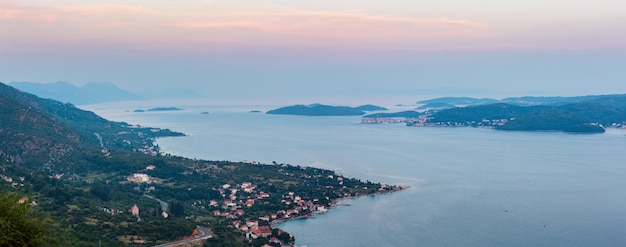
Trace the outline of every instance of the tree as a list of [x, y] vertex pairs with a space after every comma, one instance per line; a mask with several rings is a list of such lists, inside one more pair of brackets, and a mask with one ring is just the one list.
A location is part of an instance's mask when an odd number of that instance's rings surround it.
[[45, 242], [45, 237], [46, 227], [42, 218], [34, 216], [30, 210], [30, 204], [26, 198], [17, 193], [0, 192], [1, 193], [0, 198], [0, 246], [42, 246]]

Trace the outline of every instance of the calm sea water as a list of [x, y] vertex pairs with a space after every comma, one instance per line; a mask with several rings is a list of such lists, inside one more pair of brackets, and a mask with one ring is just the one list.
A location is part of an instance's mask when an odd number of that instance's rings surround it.
[[268, 163], [273, 161], [332, 169], [349, 176], [371, 181], [413, 186], [409, 190], [393, 194], [347, 200], [348, 206], [338, 207], [314, 218], [283, 223], [279, 227], [295, 235], [298, 246], [600, 246], [626, 246], [626, 131], [615, 130], [599, 135], [575, 135], [556, 133], [505, 132], [470, 128], [422, 128], [397, 125], [361, 125], [359, 117], [307, 117], [270, 115], [248, 112], [252, 110], [266, 110], [271, 107], [230, 107], [188, 106], [185, 111], [132, 113], [125, 110], [137, 109], [119, 105], [87, 106], [109, 119], [182, 131], [191, 136], [159, 139], [158, 143], [164, 151], [183, 156], [214, 160], [247, 160]]

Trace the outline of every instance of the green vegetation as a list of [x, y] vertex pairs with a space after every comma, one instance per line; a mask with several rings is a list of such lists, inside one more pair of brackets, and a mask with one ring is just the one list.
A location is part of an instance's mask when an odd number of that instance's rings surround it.
[[387, 108], [379, 106], [368, 104], [367, 105], [363, 105], [356, 107], [353, 108], [364, 111], [373, 111], [388, 110]]
[[504, 125], [495, 127], [496, 129], [503, 130], [534, 131], [560, 131], [568, 133], [604, 133], [605, 131], [602, 127], [595, 125], [589, 123], [590, 121], [568, 112], [551, 111], [547, 111], [531, 115], [520, 117], [508, 122]]
[[477, 99], [479, 98], [463, 97], [440, 97], [442, 98], [438, 98], [432, 99], [419, 101], [416, 103], [421, 104], [425, 104], [448, 105], [476, 105], [491, 104], [496, 103], [499, 101], [498, 100], [487, 98]]
[[[461, 107], [438, 111], [430, 114], [423, 126], [458, 126], [491, 127], [501, 130], [536, 131], [558, 131], [570, 133], [604, 133], [604, 127], [622, 127], [626, 122], [626, 95], [611, 95], [607, 96], [591, 96], [567, 98], [563, 100], [574, 100], [589, 99], [589, 100], [570, 104], [554, 105], [521, 106], [502, 103], [474, 106], [461, 108]], [[563, 102], [554, 97], [546, 100]]]
[[23, 197], [16, 193], [11, 193], [3, 192], [0, 195], [0, 246], [42, 246], [45, 242], [45, 238], [46, 226], [42, 218], [34, 216], [30, 209], [30, 201], [28, 201], [28, 197]]
[[415, 111], [401, 111], [403, 112], [387, 113], [376, 113], [363, 116], [365, 118], [417, 118], [423, 114]]
[[[270, 235], [255, 231], [278, 221], [323, 212], [338, 198], [396, 191], [401, 188], [344, 177], [327, 170], [280, 163], [264, 164], [198, 160], [161, 154], [153, 142], [155, 137], [184, 135], [172, 131], [108, 121], [92, 113], [78, 109], [71, 105], [39, 98], [26, 94], [0, 83], [0, 187], [8, 197], [0, 200], [12, 216], [2, 217], [3, 234], [12, 233], [16, 226], [29, 234], [27, 240], [8, 234], [5, 241], [35, 241], [0, 246], [150, 246], [190, 236], [198, 224], [214, 230], [215, 239], [206, 242], [211, 246], [260, 246], [274, 237], [284, 244], [294, 243], [289, 233], [274, 231]], [[33, 206], [14, 203], [17, 192], [26, 194]], [[248, 230], [237, 227], [251, 223]], [[55, 240], [48, 241], [46, 236], [55, 236]]]
[[268, 111], [267, 114], [274, 114], [295, 115], [318, 116], [357, 116], [364, 115], [365, 111], [386, 110], [386, 108], [378, 106], [370, 105], [365, 105], [357, 107], [337, 106], [332, 106], [317, 104], [313, 104], [311, 105], [297, 105], [285, 107], [280, 108]]

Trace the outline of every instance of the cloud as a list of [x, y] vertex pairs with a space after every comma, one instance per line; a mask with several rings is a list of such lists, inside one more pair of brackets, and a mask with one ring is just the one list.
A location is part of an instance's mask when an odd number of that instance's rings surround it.
[[418, 39], [429, 39], [445, 37], [475, 37], [483, 35], [488, 28], [486, 24], [472, 21], [442, 18], [421, 19], [405, 17], [376, 15], [354, 12], [327, 12], [285, 11], [283, 12], [256, 12], [215, 15], [207, 15], [196, 19], [201, 20], [172, 24], [176, 27], [200, 29], [252, 29], [262, 32], [281, 35], [295, 36], [307, 38], [357, 40], [366, 42], [387, 41], [402, 41]]
[[63, 20], [75, 20], [79, 18], [97, 18], [106, 17], [115, 19], [120, 17], [129, 16], [136, 16], [157, 15], [158, 11], [138, 6], [134, 6], [114, 4], [102, 4], [78, 6], [52, 7], [38, 7], [4, 3], [0, 1], [0, 19], [9, 20], [34, 21], [51, 22]]
[[489, 27], [483, 23], [460, 19], [440, 18], [419, 18], [385, 15], [376, 15], [360, 12], [330, 11], [309, 11], [279, 8], [265, 8], [261, 11], [240, 12], [217, 8], [213, 9], [206, 6], [197, 10], [174, 9], [170, 10], [140, 6], [117, 4], [94, 4], [70, 6], [35, 6], [15, 4], [0, 0], [0, 20], [9, 20], [0, 30], [25, 30], [19, 33], [14, 33], [10, 39], [19, 44], [21, 40], [54, 40], [60, 42], [66, 37], [69, 43], [83, 40], [122, 43], [147, 43], [176, 44], [176, 46], [198, 46], [204, 42], [219, 41], [229, 43], [234, 46], [243, 45], [315, 46], [350, 47], [393, 47], [416, 48], [433, 44], [439, 45], [464, 40], [479, 39], [488, 33]]

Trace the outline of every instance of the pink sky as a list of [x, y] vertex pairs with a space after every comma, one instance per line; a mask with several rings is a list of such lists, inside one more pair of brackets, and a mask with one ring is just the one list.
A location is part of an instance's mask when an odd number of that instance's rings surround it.
[[326, 5], [314, 8], [306, 5], [254, 4], [237, 1], [227, 4], [220, 4], [213, 1], [190, 1], [177, 7], [156, 1], [125, 3], [111, 3], [92, 1], [45, 4], [30, 2], [0, 0], [0, 31], [3, 35], [0, 41], [3, 50], [37, 50], [49, 45], [60, 48], [80, 46], [89, 43], [104, 43], [128, 46], [145, 45], [167, 48], [173, 46], [196, 49], [206, 49], [206, 43], [225, 43], [248, 46], [283, 46], [377, 49], [438, 50], [466, 49], [470, 50], [517, 49], [623, 49], [626, 42], [624, 31], [626, 17], [617, 17], [608, 5], [605, 14], [591, 12], [579, 13], [574, 9], [569, 13], [567, 4], [551, 11], [539, 10], [543, 3], [537, 3], [535, 12], [529, 12], [528, 7], [518, 6], [519, 13], [508, 16], [503, 15], [516, 9], [514, 0], [509, 8], [494, 6], [494, 10], [504, 13], [485, 13], [481, 16], [465, 14], [475, 12], [484, 12], [485, 5], [477, 5], [465, 12], [456, 10], [452, 4], [447, 12], [432, 6], [433, 12], [441, 15], [402, 12], [402, 3], [385, 13], [376, 9], [390, 4], [381, 3], [377, 6], [354, 6], [350, 8], [330, 8]]
[[1, 82], [26, 81], [47, 82], [61, 80], [82, 84], [91, 81], [111, 81], [123, 87], [136, 90], [147, 86], [166, 87], [171, 83], [206, 91], [219, 89], [229, 93], [232, 88], [251, 88], [250, 93], [258, 92], [267, 84], [278, 85], [295, 90], [304, 87], [297, 82], [307, 83], [305, 87], [337, 87], [349, 93], [351, 89], [364, 87], [380, 91], [381, 83], [390, 87], [412, 89], [444, 87], [487, 88], [503, 91], [540, 91], [555, 92], [569, 84], [570, 94], [589, 92], [598, 85], [605, 85], [602, 92], [626, 91], [626, 76], [621, 68], [626, 46], [626, 6], [619, 0], [569, 1], [510, 0], [506, 1], [475, 0], [414, 1], [410, 0], [280, 1], [265, 2], [240, 0], [225, 1], [191, 0], [180, 2], [153, 0], [122, 1], [72, 0], [61, 1], [43, 0], [0, 0], [0, 66]]

